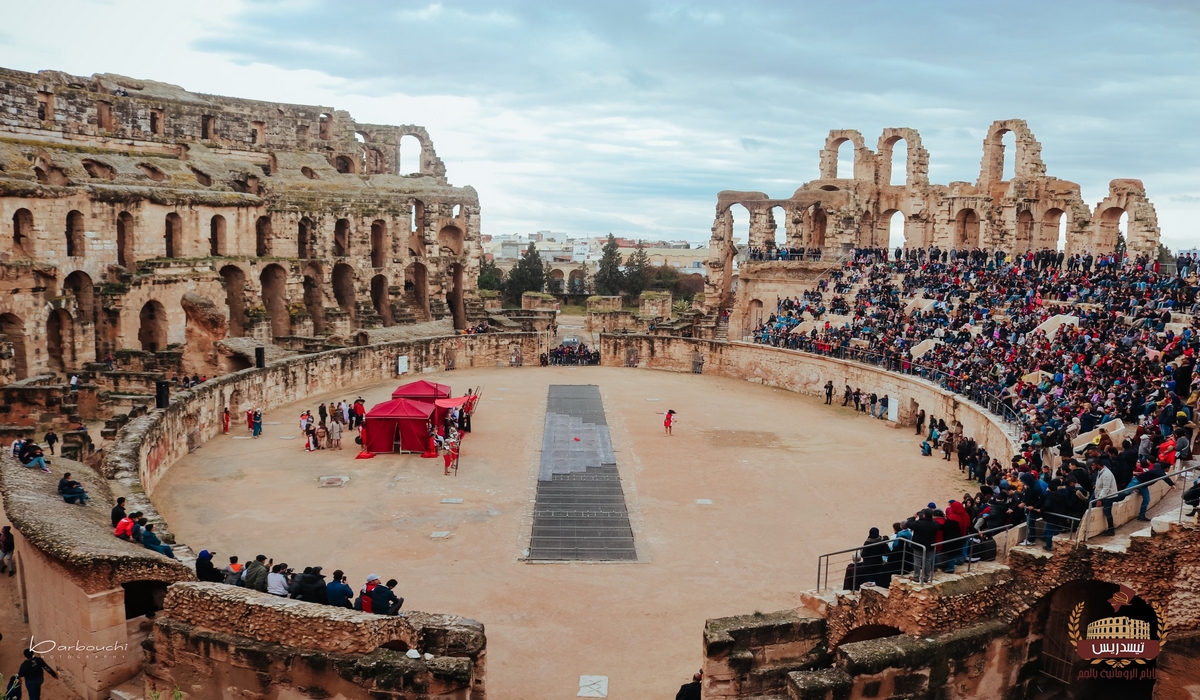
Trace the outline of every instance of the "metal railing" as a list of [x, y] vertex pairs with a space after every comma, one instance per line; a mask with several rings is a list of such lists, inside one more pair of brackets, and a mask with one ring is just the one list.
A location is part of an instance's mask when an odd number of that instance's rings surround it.
[[[952, 566], [956, 567], [960, 563], [964, 564], [969, 573], [972, 564], [984, 560], [976, 554], [983, 554], [983, 542], [990, 540], [996, 542], [995, 556], [985, 561], [1004, 561], [1007, 555], [1009, 536], [997, 538], [997, 533], [1007, 533], [1016, 526], [1010, 524], [972, 533], [956, 538], [940, 542], [935, 546], [933, 570], [946, 569]], [[981, 546], [973, 548], [976, 543]]]
[[[1095, 511], [1100, 511], [1100, 515], [1094, 517], [1103, 517], [1103, 505], [1104, 501], [1110, 501], [1113, 506], [1142, 489], [1177, 476], [1182, 481], [1186, 479], [1186, 475], [1200, 470], [1200, 466], [1193, 465], [1191, 466], [1183, 466], [1174, 471], [1149, 481], [1132, 486], [1128, 486], [1109, 497], [1101, 499], [1089, 499], [1089, 509], [1085, 512], [1078, 530], [1076, 539], [1078, 543], [1086, 542], [1091, 536], [1089, 532], [1091, 520]], [[1183, 502], [1181, 497], [1179, 519], [1181, 523], [1183, 518], [1182, 510]]]
[[[895, 538], [881, 542], [825, 554], [819, 556], [817, 587], [818, 592], [834, 588], [840, 590], [856, 590], [866, 583], [878, 585], [896, 576], [912, 575], [919, 580], [925, 558], [926, 547], [906, 538]], [[861, 552], [869, 547], [877, 547], [881, 544], [889, 546], [889, 551], [882, 562], [866, 562]], [[830, 585], [831, 566], [836, 585]], [[851, 588], [844, 588], [848, 582]]]

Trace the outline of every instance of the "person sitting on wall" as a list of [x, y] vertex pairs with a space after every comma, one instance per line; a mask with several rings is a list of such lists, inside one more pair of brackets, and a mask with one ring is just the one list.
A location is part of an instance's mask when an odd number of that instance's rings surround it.
[[389, 579], [385, 585], [376, 585], [370, 593], [372, 610], [375, 614], [396, 616], [404, 602], [404, 598], [399, 598], [392, 592], [398, 583], [396, 579]]
[[19, 455], [19, 460], [26, 468], [39, 468], [47, 474], [51, 472], [40, 445], [30, 440], [22, 445]]
[[122, 540], [133, 541], [132, 532], [137, 520], [141, 515], [139, 511], [134, 511], [123, 517], [118, 522], [114, 530], [114, 535]]
[[207, 582], [222, 583], [225, 578], [223, 574], [215, 568], [211, 557], [217, 552], [211, 552], [207, 550], [202, 550], [199, 554], [195, 565], [198, 581]]
[[63, 498], [66, 503], [73, 504], [86, 505], [89, 497], [81, 483], [71, 479], [71, 472], [66, 472], [60, 480], [58, 484], [58, 492]]
[[335, 570], [332, 575], [332, 579], [326, 586], [326, 604], [338, 607], [353, 609], [353, 605], [352, 600], [354, 596], [353, 590], [346, 582], [346, 576], [342, 570]]
[[243, 571], [243, 566], [240, 564], [237, 556], [230, 556], [228, 565], [221, 570], [223, 577], [223, 584], [238, 586], [244, 585], [241, 578]]
[[141, 537], [142, 544], [147, 549], [158, 552], [172, 559], [176, 559], [175, 554], [172, 548], [162, 543], [158, 537], [154, 532], [154, 524], [150, 523], [145, 525]]

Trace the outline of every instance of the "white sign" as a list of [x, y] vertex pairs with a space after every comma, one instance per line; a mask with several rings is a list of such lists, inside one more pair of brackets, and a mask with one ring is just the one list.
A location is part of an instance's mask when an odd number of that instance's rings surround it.
[[889, 401], [887, 415], [887, 420], [894, 422], [898, 422], [899, 398], [897, 397], [889, 397]]
[[398, 375], [403, 375], [408, 373], [409, 369], [407, 356], [399, 356], [397, 359], [397, 371]]

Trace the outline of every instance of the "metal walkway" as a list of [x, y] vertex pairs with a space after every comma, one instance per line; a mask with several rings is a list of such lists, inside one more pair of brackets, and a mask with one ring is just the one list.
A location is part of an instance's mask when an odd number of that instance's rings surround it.
[[529, 559], [536, 561], [635, 561], [637, 557], [622, 488], [599, 390], [596, 385], [551, 385], [549, 389]]

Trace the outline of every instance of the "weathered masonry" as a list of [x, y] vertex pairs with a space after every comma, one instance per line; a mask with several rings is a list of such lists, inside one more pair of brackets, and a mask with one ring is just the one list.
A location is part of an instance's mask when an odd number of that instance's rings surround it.
[[[718, 195], [710, 246], [705, 295], [708, 310], [732, 306], [733, 261], [738, 252], [733, 243], [735, 206], [749, 216], [748, 248], [762, 252], [782, 248], [821, 251], [821, 261], [835, 260], [844, 250], [855, 247], [888, 247], [892, 216], [902, 216], [905, 246], [997, 250], [1015, 253], [1057, 247], [1064, 236], [1066, 253], [1109, 253], [1116, 247], [1123, 215], [1127, 220], [1124, 242], [1130, 255], [1158, 256], [1160, 234], [1156, 213], [1139, 179], [1113, 179], [1107, 196], [1092, 209], [1082, 200], [1079, 184], [1049, 176], [1041, 155], [1041, 146], [1023, 119], [994, 121], [984, 140], [980, 173], [976, 183], [958, 181], [943, 185], [929, 183], [929, 154], [915, 128], [884, 128], [874, 151], [868, 148], [862, 134], [852, 129], [831, 130], [820, 153], [820, 178], [801, 185], [788, 199], [773, 199], [761, 192], [722, 191]], [[853, 148], [852, 176], [839, 178], [839, 149], [844, 143]], [[1006, 149], [1003, 138], [1013, 134], [1012, 177], [1004, 180]], [[901, 142], [906, 150], [904, 173], [892, 173], [893, 154]], [[754, 278], [754, 262], [741, 266], [740, 282]]]
[[480, 257], [478, 196], [472, 187], [453, 187], [424, 127], [363, 124], [333, 107], [273, 103], [193, 93], [173, 85], [106, 74], [83, 78], [51, 70], [34, 74], [0, 68], [0, 384], [47, 374], [76, 373], [109, 354], [171, 352], [169, 370], [212, 375], [240, 367], [219, 340], [242, 337], [301, 348], [346, 345], [356, 330], [450, 317], [459, 329], [484, 315], [475, 288]]

